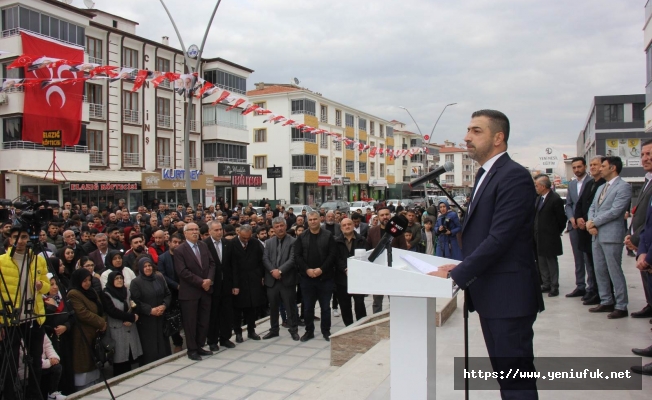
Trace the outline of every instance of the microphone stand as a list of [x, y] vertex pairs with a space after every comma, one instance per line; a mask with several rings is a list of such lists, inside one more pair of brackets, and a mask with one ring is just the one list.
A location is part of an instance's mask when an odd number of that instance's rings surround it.
[[[468, 338], [468, 320], [469, 314], [467, 298], [467, 291], [464, 291], [463, 315], [464, 323], [463, 321], [464, 339], [464, 365], [465, 371], [469, 370], [469, 361]], [[462, 217], [461, 224], [464, 220], [467, 213], [455, 200], [441, 185], [435, 177], [432, 181], [452, 202], [460, 210]], [[469, 378], [465, 375], [464, 381], [465, 399], [469, 400]], [[424, 191], [425, 189], [425, 182], [424, 184]], [[387, 257], [390, 257], [389, 253]]]

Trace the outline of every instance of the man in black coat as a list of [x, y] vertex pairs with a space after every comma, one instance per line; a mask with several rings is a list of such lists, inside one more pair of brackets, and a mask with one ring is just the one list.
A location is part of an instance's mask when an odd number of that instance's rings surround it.
[[226, 267], [228, 260], [227, 247], [227, 242], [223, 237], [223, 231], [222, 224], [217, 221], [211, 221], [208, 225], [210, 237], [204, 240], [208, 247], [215, 261], [215, 274], [209, 326], [207, 341], [212, 351], [220, 350], [218, 343], [227, 348], [234, 348], [235, 344], [230, 339], [232, 335], [233, 311], [233, 296], [232, 291], [233, 285], [232, 270]]
[[366, 249], [366, 239], [359, 234], [354, 229], [354, 222], [348, 218], [344, 218], [340, 224], [342, 235], [334, 238], [338, 254], [338, 258], [337, 267], [335, 273], [336, 293], [340, 306], [342, 319], [346, 326], [353, 324], [352, 299], [353, 298], [356, 317], [356, 321], [367, 316], [364, 295], [356, 294], [352, 295], [348, 293], [348, 280], [347, 259], [355, 254], [355, 249]]
[[591, 205], [596, 194], [597, 188], [604, 184], [605, 180], [601, 176], [601, 160], [602, 156], [598, 155], [590, 159], [589, 166], [591, 178], [586, 180], [585, 187], [575, 209], [575, 218], [578, 229], [578, 247], [583, 251], [586, 261], [586, 272], [587, 278], [586, 293], [582, 298], [584, 305], [596, 305], [600, 304], [600, 299], [598, 293], [598, 287], [594, 269], [594, 265], [592, 251], [592, 237], [586, 228], [586, 221], [588, 221], [588, 213]]
[[228, 259], [229, 263], [227, 267], [233, 271], [233, 287], [232, 292], [234, 296], [234, 331], [236, 335], [236, 343], [244, 342], [242, 335], [242, 320], [244, 315], [247, 325], [248, 338], [254, 340], [261, 340], [260, 336], [255, 333], [257, 308], [263, 305], [267, 301], [263, 285], [264, 269], [262, 261], [263, 255], [263, 246], [258, 240], [252, 240], [252, 230], [250, 225], [241, 225], [237, 238], [229, 242], [227, 251], [229, 255]]
[[535, 188], [538, 195], [535, 206], [534, 235], [537, 257], [542, 283], [542, 293], [548, 292], [548, 297], [554, 297], [559, 295], [559, 266], [557, 256], [564, 254], [560, 235], [564, 230], [567, 221], [564, 209], [564, 203], [558, 194], [551, 190], [551, 181], [547, 175], [538, 175], [535, 179]]
[[[178, 301], [179, 283], [179, 279], [175, 270], [173, 257], [175, 249], [179, 247], [184, 240], [183, 236], [179, 233], [175, 233], [170, 238], [168, 243], [169, 247], [167, 251], [160, 255], [157, 266], [158, 271], [164, 276], [172, 297], [172, 305], [176, 304]], [[178, 331], [171, 336], [174, 347], [174, 354], [182, 350], [183, 339]]]

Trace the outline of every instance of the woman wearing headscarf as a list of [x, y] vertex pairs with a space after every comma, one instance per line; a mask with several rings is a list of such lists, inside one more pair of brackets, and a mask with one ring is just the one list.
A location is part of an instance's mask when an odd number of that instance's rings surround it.
[[136, 325], [135, 325], [139, 318], [138, 314], [135, 314], [130, 304], [131, 298], [130, 292], [125, 285], [124, 276], [121, 271], [111, 271], [107, 278], [107, 282], [102, 297], [102, 303], [105, 311], [108, 316], [108, 321], [109, 333], [116, 343], [113, 364], [113, 372], [115, 377], [131, 370], [131, 365], [143, 354], [141, 343]]
[[105, 258], [105, 269], [100, 278], [101, 284], [103, 288], [106, 286], [110, 272], [119, 272], [123, 275], [124, 279], [124, 284], [127, 289], [129, 289], [131, 283], [136, 277], [135, 273], [129, 268], [124, 268], [123, 257], [123, 253], [119, 251], [110, 250]]
[[92, 288], [98, 293], [102, 293], [102, 286], [100, 280], [100, 275], [95, 272], [95, 264], [94, 260], [87, 256], [83, 256], [79, 259], [78, 264], [76, 269], [83, 268], [87, 269], [91, 273], [92, 279], [91, 277]]
[[62, 287], [58, 289], [62, 289], [65, 291], [69, 290], [70, 286], [70, 277], [71, 275], [67, 273], [65, 265], [60, 258], [52, 255], [49, 259], [50, 266], [56, 271], [58, 279], [61, 283]]
[[73, 248], [69, 246], [64, 246], [59, 254], [60, 254], [60, 259], [64, 266], [64, 271], [61, 275], [69, 281], [70, 281], [72, 274], [76, 270], [76, 265], [75, 252]]
[[171, 354], [170, 342], [163, 332], [164, 321], [163, 316], [165, 310], [170, 306], [171, 298], [171, 293], [163, 276], [156, 272], [151, 259], [144, 257], [138, 260], [139, 275], [131, 283], [130, 288], [132, 299], [135, 304], [135, 310], [139, 317], [137, 325], [143, 353], [140, 363], [142, 366], [167, 356]]
[[[48, 294], [43, 296], [45, 308], [46, 316], [45, 322], [43, 326], [45, 333], [50, 340], [54, 349], [59, 356], [63, 371], [59, 384], [59, 390], [64, 394], [70, 394], [75, 391], [74, 384], [74, 376], [72, 366], [72, 335], [69, 311], [66, 307], [63, 293], [59, 289], [57, 281], [51, 274], [47, 274], [50, 278], [50, 290]], [[60, 262], [57, 258], [56, 263]], [[56, 261], [51, 258], [52, 262]]]
[[461, 230], [461, 226], [459, 218], [456, 212], [450, 209], [449, 203], [443, 199], [439, 204], [440, 215], [437, 219], [435, 226], [435, 232], [438, 237], [436, 252], [436, 256], [449, 258], [462, 261], [462, 253], [457, 239], [457, 235]]
[[76, 317], [76, 326], [72, 329], [73, 337], [73, 368], [75, 375], [75, 385], [78, 391], [94, 384], [100, 379], [100, 372], [95, 366], [92, 354], [93, 345], [98, 331], [104, 332], [107, 328], [107, 324], [104, 318], [104, 311], [98, 294], [91, 286], [92, 275], [87, 269], [81, 268], [73, 272], [71, 279], [71, 288], [67, 295]]

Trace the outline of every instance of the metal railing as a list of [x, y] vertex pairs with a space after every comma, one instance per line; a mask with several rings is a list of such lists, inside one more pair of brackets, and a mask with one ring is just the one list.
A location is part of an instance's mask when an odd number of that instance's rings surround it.
[[336, 122], [335, 124], [336, 126], [340, 126], [341, 128], [342, 124], [342, 119], [340, 118], [336, 118]]
[[292, 115], [297, 114], [304, 114], [308, 115], [315, 116], [315, 112], [310, 111], [306, 110], [293, 110], [295, 111], [291, 111], [291, 113]]
[[243, 163], [247, 163], [246, 159], [229, 158], [221, 157], [204, 157], [204, 162], [226, 162]]
[[89, 163], [92, 165], [105, 165], [105, 152], [103, 151], [91, 150], [89, 152], [90, 159], [89, 157]]
[[24, 88], [23, 86], [15, 87], [17, 86], [13, 86], [3, 90], [2, 92], [7, 93], [15, 93], [20, 92], [20, 93], [24, 92]]
[[247, 126], [245, 125], [233, 123], [225, 121], [215, 120], [205, 120], [201, 122], [203, 126], [211, 126], [216, 125], [221, 126], [228, 127], [240, 130], [247, 130]]
[[126, 166], [140, 166], [140, 154], [138, 153], [123, 153], [123, 164]]
[[306, 137], [300, 138], [302, 137], [294, 137], [290, 140], [292, 140], [292, 142], [305, 142], [316, 143], [316, 138], [314, 137], [310, 138]]
[[41, 34], [41, 33], [22, 28], [15, 28], [2, 31], [2, 38], [17, 36], [20, 34], [20, 31], [28, 32], [34, 35], [56, 40], [56, 41], [68, 44], [85, 49], [85, 45], [79, 45], [79, 44], [63, 40], [52, 36]]
[[321, 122], [328, 123], [328, 118], [327, 114], [321, 114], [320, 119]]
[[[15, 149], [19, 149], [40, 150], [51, 151], [53, 148], [47, 148], [37, 143], [25, 141], [12, 141], [8, 142], [4, 142], [2, 145], [2, 150]], [[66, 146], [61, 148], [57, 148], [57, 151], [69, 152], [74, 153], [89, 153], [87, 146], [77, 146]]]
[[167, 89], [171, 89], [171, 82], [167, 79], [166, 79], [160, 83], [159, 87], [165, 88]]
[[132, 110], [127, 109], [123, 110], [123, 122], [139, 124], [140, 122], [140, 112], [137, 110]]
[[89, 55], [88, 58], [88, 62], [91, 63], [102, 65], [103, 65], [103, 59], [101, 58], [97, 58]]
[[195, 120], [191, 120], [190, 123], [190, 131], [197, 132], [198, 132], [197, 125], [198, 127], [197, 121]]
[[89, 103], [89, 114], [90, 118], [104, 119], [104, 108], [103, 104]]
[[161, 127], [170, 128], [171, 126], [171, 119], [170, 115], [157, 115], [157, 127]]
[[338, 168], [336, 168], [335, 176], [336, 175], [342, 175], [342, 168], [340, 167]]
[[199, 164], [199, 158], [195, 158], [197, 157], [193, 158], [189, 158], [189, 162], [191, 170], [192, 169], [197, 169]]
[[157, 168], [170, 168], [171, 164], [171, 156], [167, 155], [157, 155]]
[[292, 169], [295, 170], [316, 170], [316, 166], [292, 166]]

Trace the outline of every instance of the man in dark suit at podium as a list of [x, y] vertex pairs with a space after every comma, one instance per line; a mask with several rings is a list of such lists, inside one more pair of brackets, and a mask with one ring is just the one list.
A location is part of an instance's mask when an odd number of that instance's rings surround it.
[[[534, 371], [533, 357], [533, 324], [538, 313], [544, 309], [542, 296], [536, 269], [533, 248], [533, 206], [536, 196], [533, 180], [528, 171], [510, 158], [506, 152], [509, 135], [509, 120], [503, 113], [493, 110], [481, 110], [473, 113], [465, 139], [470, 157], [482, 165], [477, 174], [471, 201], [462, 229], [463, 260], [460, 264], [444, 266], [430, 275], [443, 277], [449, 275], [464, 291], [469, 310], [478, 312], [487, 349], [495, 372], [514, 370]], [[538, 399], [535, 379], [507, 379], [498, 379], [503, 399]]]

